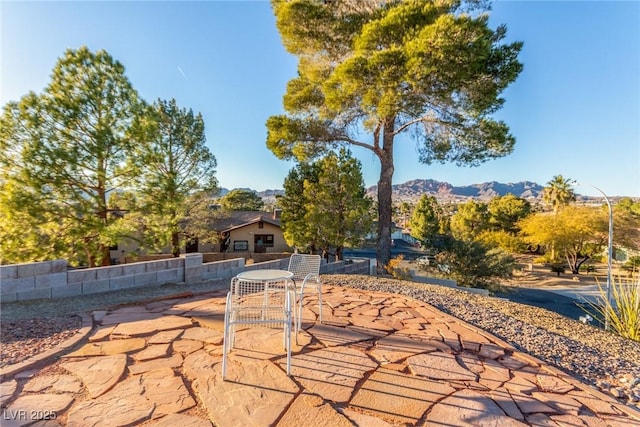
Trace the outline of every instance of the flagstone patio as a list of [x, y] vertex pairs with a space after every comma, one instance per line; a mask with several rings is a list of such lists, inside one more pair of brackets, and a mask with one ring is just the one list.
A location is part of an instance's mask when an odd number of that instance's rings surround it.
[[161, 300], [93, 314], [94, 328], [87, 328], [87, 338], [57, 359], [27, 369], [6, 370], [0, 389], [0, 401], [3, 405], [2, 426], [26, 426], [38, 419], [46, 420], [46, 426], [213, 426], [449, 426], [472, 425], [513, 426], [535, 425], [586, 426], [640, 426], [640, 412], [521, 352], [498, 339], [428, 305], [404, 296], [332, 286], [323, 286], [324, 323], [317, 323], [317, 302], [312, 295], [305, 299], [302, 329], [293, 348], [291, 377], [287, 376], [281, 329], [251, 328], [237, 331], [235, 349], [229, 354], [228, 379], [222, 382], [221, 369], [225, 289], [201, 297]]

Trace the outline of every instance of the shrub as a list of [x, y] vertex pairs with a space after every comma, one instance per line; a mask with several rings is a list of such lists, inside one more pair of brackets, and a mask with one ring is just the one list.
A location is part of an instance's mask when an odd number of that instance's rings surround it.
[[384, 267], [394, 278], [402, 280], [411, 280], [411, 275], [408, 268], [400, 266], [404, 258], [403, 254], [398, 256], [390, 260], [388, 264]]
[[625, 263], [622, 267], [625, 270], [634, 272], [640, 270], [640, 256], [631, 256]]
[[550, 270], [551, 272], [555, 272], [558, 275], [556, 276], [560, 276], [561, 273], [565, 273], [566, 267], [564, 264], [555, 263], [550, 265]]
[[595, 302], [587, 304], [584, 309], [592, 315], [595, 315], [605, 321], [608, 320], [609, 325], [618, 335], [636, 341], [640, 341], [640, 278], [632, 279], [612, 276], [610, 286], [610, 293], [611, 299], [607, 299], [607, 289], [597, 282], [599, 291]]
[[592, 273], [596, 272], [596, 269], [594, 265], [590, 264], [583, 264], [580, 266], [580, 270], [588, 273]]
[[459, 285], [469, 287], [477, 287], [495, 291], [500, 288], [495, 282], [495, 278], [511, 278], [515, 265], [515, 261], [512, 256], [499, 249], [489, 249], [480, 242], [457, 240], [447, 250], [436, 257], [439, 263], [442, 271], [447, 273], [456, 280]]

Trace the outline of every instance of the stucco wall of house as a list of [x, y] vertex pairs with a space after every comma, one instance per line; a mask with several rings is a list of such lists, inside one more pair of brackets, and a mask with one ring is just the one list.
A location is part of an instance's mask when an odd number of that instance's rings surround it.
[[[262, 228], [258, 225], [261, 224], [257, 222], [252, 224], [251, 224], [231, 230], [230, 235], [230, 244], [227, 252], [231, 253], [236, 252], [248, 252], [252, 253], [256, 252], [255, 236], [260, 235], [273, 235], [273, 246], [264, 247], [266, 252], [284, 252], [291, 249], [286, 243], [284, 239], [280, 228], [272, 224], [266, 222], [262, 222]], [[247, 248], [240, 250], [237, 242], [247, 242]]]

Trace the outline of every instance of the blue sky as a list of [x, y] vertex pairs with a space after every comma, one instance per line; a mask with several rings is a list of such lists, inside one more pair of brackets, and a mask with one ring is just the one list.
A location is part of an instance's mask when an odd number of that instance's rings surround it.
[[[216, 176], [223, 188], [249, 187], [259, 191], [280, 188], [293, 163], [279, 160], [265, 147], [267, 117], [283, 112], [282, 99], [287, 81], [296, 75], [297, 60], [284, 51], [269, 2], [265, 1], [119, 2], [0, 1], [1, 70], [0, 79], [0, 104], [19, 99], [30, 91], [41, 92], [48, 82], [52, 68], [66, 49], [86, 45], [92, 50], [104, 49], [126, 67], [126, 74], [145, 101], [175, 98], [179, 105], [204, 114], [208, 145], [218, 161]], [[525, 42], [520, 58], [525, 67], [518, 80], [505, 91], [506, 105], [496, 116], [508, 123], [517, 142], [513, 153], [505, 158], [490, 161], [474, 168], [445, 165], [423, 165], [417, 162], [415, 143], [403, 138], [396, 145], [396, 168], [394, 184], [414, 179], [434, 179], [460, 186], [490, 181], [508, 182], [533, 181], [543, 185], [557, 173], [585, 184], [575, 190], [580, 194], [599, 195], [591, 186], [596, 186], [610, 196], [640, 196], [640, 1], [498, 1], [493, 4], [490, 25], [507, 24], [507, 39]], [[367, 151], [353, 147], [353, 153], [361, 160], [366, 186], [376, 185], [379, 172], [378, 161]]]

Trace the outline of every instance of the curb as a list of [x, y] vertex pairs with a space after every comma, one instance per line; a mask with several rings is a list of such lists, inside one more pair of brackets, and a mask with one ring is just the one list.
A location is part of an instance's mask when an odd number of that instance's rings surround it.
[[81, 341], [88, 337], [93, 328], [93, 320], [92, 316], [86, 313], [78, 313], [82, 320], [81, 328], [75, 335], [62, 342], [55, 347], [44, 352], [35, 355], [22, 362], [4, 367], [0, 369], [0, 380], [3, 381], [14, 376], [18, 373], [32, 368], [40, 363], [56, 357], [76, 345]]

